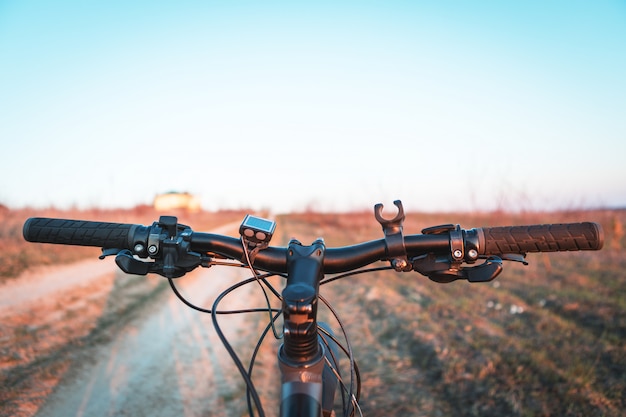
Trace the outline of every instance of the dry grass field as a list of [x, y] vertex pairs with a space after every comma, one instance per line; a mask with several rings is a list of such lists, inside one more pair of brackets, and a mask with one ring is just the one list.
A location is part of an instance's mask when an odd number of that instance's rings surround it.
[[[372, 416], [620, 416], [626, 404], [626, 260], [624, 256], [626, 211], [607, 210], [548, 213], [408, 213], [404, 234], [419, 233], [423, 227], [456, 222], [466, 227], [587, 221], [600, 222], [605, 230], [605, 247], [601, 251], [528, 255], [529, 266], [513, 263], [506, 264], [504, 272], [492, 283], [474, 284], [460, 281], [439, 285], [416, 273], [377, 272], [347, 278], [322, 287], [321, 293], [335, 306], [345, 323], [363, 376], [362, 414]], [[0, 333], [0, 415], [32, 416], [85, 344], [104, 343], [121, 320], [167, 287], [135, 276], [121, 287], [108, 284], [67, 291], [62, 299], [40, 301], [37, 309], [3, 313]], [[20, 272], [99, 256], [99, 249], [25, 243], [20, 234], [24, 220], [32, 215], [149, 224], [160, 215], [147, 206], [132, 210], [67, 212], [63, 211], [13, 211], [0, 208], [0, 280], [5, 286], [25, 278]], [[322, 235], [329, 247], [347, 245], [384, 236], [372, 212], [332, 214], [309, 212], [278, 216], [274, 245], [283, 245], [293, 236], [305, 244]], [[241, 212], [181, 214], [172, 213], [198, 231], [244, 218]], [[128, 295], [102, 318], [102, 303], [109, 299], [111, 289]], [[88, 289], [91, 297], [88, 303], [80, 302]]]

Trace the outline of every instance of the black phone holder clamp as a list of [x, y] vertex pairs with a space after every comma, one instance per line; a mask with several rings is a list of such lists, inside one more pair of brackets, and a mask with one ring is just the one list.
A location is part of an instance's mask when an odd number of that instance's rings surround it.
[[401, 200], [396, 200], [392, 203], [398, 208], [398, 212], [394, 218], [389, 220], [382, 217], [383, 203], [375, 204], [374, 211], [375, 217], [381, 226], [385, 235], [385, 241], [387, 257], [394, 269], [399, 272], [407, 272], [412, 270], [412, 264], [409, 262], [404, 242], [403, 229], [403, 223], [405, 216]]

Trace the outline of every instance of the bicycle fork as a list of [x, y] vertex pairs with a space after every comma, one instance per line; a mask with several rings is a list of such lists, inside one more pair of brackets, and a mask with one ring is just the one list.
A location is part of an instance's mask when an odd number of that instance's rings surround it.
[[331, 415], [336, 384], [327, 384], [329, 378], [324, 376], [326, 348], [318, 341], [317, 314], [319, 284], [323, 276], [323, 263], [325, 252], [324, 240], [318, 239], [309, 246], [304, 246], [296, 240], [290, 241], [287, 256], [288, 275], [287, 284], [283, 291], [284, 341], [278, 352], [279, 366], [282, 375], [281, 406], [280, 417], [305, 416], [318, 417]]

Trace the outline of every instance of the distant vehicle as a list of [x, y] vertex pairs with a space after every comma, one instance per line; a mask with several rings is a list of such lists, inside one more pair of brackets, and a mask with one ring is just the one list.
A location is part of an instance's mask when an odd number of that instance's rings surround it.
[[172, 191], [167, 193], [157, 195], [154, 199], [153, 205], [156, 210], [161, 211], [166, 211], [174, 209], [185, 209], [189, 211], [197, 211], [201, 210], [201, 205], [199, 199], [195, 196], [187, 192], [178, 192]]

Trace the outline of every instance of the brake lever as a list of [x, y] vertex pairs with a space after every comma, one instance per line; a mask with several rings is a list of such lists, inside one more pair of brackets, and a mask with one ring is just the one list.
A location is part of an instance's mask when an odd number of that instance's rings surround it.
[[512, 261], [521, 263], [526, 266], [530, 264], [525, 260], [525, 254], [503, 254], [499, 256], [501, 257], [500, 258], [505, 261]]
[[502, 261], [499, 257], [494, 256], [486, 259], [484, 263], [473, 267], [463, 268], [462, 270], [466, 272], [466, 279], [470, 282], [488, 282], [494, 279], [502, 272], [503, 268]]
[[151, 267], [154, 262], [145, 262], [134, 258], [129, 250], [124, 250], [117, 253], [115, 260], [118, 267], [124, 272], [128, 274], [139, 275], [147, 275], [150, 271]]
[[149, 273], [155, 273], [167, 278], [178, 278], [183, 276], [194, 269], [199, 266], [210, 267], [212, 261], [210, 257], [191, 252], [186, 253], [183, 261], [179, 258], [175, 264], [169, 264], [165, 261], [146, 262], [135, 258], [130, 250], [124, 250], [117, 253], [115, 260], [118, 267], [124, 272], [128, 274], [139, 275], [146, 275]]
[[463, 267], [457, 262], [453, 262], [447, 257], [438, 257], [433, 254], [428, 254], [412, 259], [413, 270], [426, 276], [433, 281], [439, 283], [448, 283], [456, 280], [463, 279], [472, 282], [489, 282], [496, 278], [503, 270], [502, 259], [498, 257], [494, 256], [487, 258], [484, 263], [476, 266], [468, 267]]
[[103, 248], [101, 249], [102, 253], [99, 257], [100, 260], [104, 260], [106, 257], [116, 255], [120, 253], [124, 249], [114, 248]]

